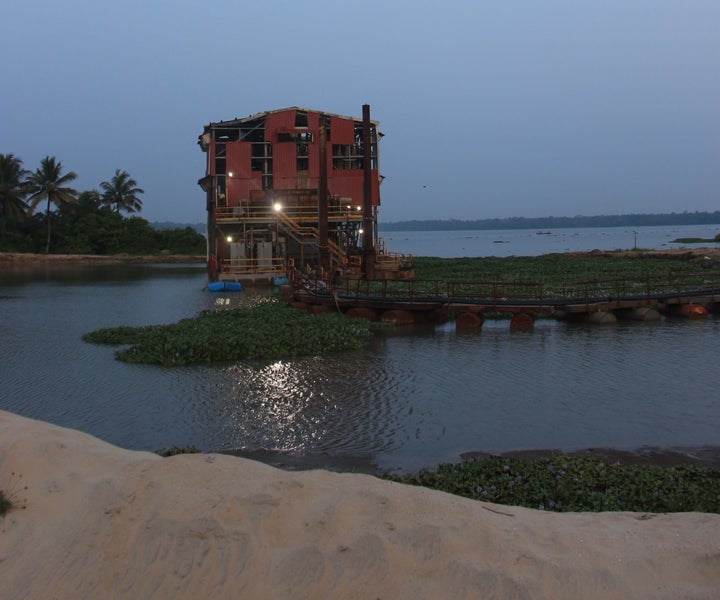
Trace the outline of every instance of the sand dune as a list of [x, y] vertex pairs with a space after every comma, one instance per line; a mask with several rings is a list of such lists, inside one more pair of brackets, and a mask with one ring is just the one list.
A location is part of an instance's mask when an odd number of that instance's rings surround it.
[[0, 595], [4, 598], [176, 598], [336, 598], [453, 598], [720, 598], [720, 515], [697, 514], [645, 515], [628, 513], [556, 514], [476, 502], [437, 492], [378, 480], [370, 476], [319, 471], [287, 472], [241, 458], [200, 454], [162, 459], [150, 453], [125, 451], [83, 434], [0, 411], [0, 483], [21, 506], [0, 519]]

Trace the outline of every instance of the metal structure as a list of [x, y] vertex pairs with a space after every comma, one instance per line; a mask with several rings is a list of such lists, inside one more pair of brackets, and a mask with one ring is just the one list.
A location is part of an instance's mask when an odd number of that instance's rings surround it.
[[361, 119], [294, 107], [264, 112], [244, 118], [207, 124], [199, 138], [199, 145], [207, 155], [206, 175], [198, 182], [205, 192], [208, 217], [208, 268], [210, 279], [261, 282], [292, 275], [293, 270], [312, 271], [329, 281], [334, 278], [395, 279], [412, 276], [411, 257], [388, 254], [377, 236], [377, 212], [380, 204], [379, 139], [378, 122], [370, 120], [369, 106], [365, 105]]
[[618, 318], [645, 321], [657, 319], [661, 313], [676, 316], [701, 317], [710, 312], [720, 312], [720, 272], [703, 272], [642, 279], [616, 279], [570, 282], [557, 289], [550, 289], [541, 282], [513, 281], [436, 281], [432, 280], [382, 281], [350, 281], [330, 289], [322, 282], [305, 277], [286, 288], [284, 298], [298, 308], [307, 308], [313, 312], [336, 311], [360, 318], [406, 323], [427, 320], [435, 321], [443, 319], [445, 314], [452, 311], [457, 314], [457, 328], [481, 327], [485, 314], [502, 314], [511, 316], [510, 327], [532, 327], [537, 315], [551, 315], [563, 319], [578, 319], [597, 324], [613, 322]]

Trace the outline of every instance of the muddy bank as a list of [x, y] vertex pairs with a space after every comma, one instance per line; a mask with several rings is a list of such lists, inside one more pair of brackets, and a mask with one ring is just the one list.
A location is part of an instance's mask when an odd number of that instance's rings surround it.
[[46, 254], [18, 253], [4, 253], [0, 254], [0, 269], [7, 268], [19, 268], [41, 264], [55, 263], [70, 264], [139, 264], [162, 263], [170, 264], [185, 263], [203, 263], [207, 260], [205, 256], [191, 255], [172, 255], [168, 254], [150, 255], [131, 255], [127, 254], [109, 255]]

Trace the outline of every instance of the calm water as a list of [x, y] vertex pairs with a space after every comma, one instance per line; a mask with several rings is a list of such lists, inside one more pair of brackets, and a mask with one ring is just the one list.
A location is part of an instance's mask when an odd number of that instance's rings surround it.
[[[558, 252], [630, 249], [635, 247], [647, 249], [674, 249], [694, 246], [672, 241], [683, 238], [713, 239], [720, 231], [720, 225], [699, 225], [695, 226], [666, 226], [648, 227], [582, 228], [550, 230], [541, 235], [535, 230], [459, 231], [437, 231], [419, 232], [383, 231], [381, 226], [380, 231], [389, 251], [410, 254], [417, 256], [463, 257], [484, 256], [531, 256]], [[720, 244], [712, 243], [702, 245], [717, 248]]]
[[218, 298], [237, 306], [254, 303], [272, 290], [260, 289], [218, 296], [206, 291], [204, 269], [194, 266], [139, 266], [59, 267], [0, 274], [0, 409], [85, 431], [126, 448], [152, 450], [191, 443], [203, 449], [237, 449], [273, 464], [337, 466], [343, 468], [412, 470], [458, 459], [462, 452], [556, 449], [720, 446], [720, 369], [716, 368], [720, 321], [716, 316], [702, 321], [667, 320], [596, 328], [541, 320], [531, 333], [509, 333], [507, 323], [487, 322], [480, 333], [457, 334], [452, 325], [403, 329], [376, 339], [370, 349], [348, 355], [262, 363], [245, 363], [177, 368], [129, 365], [113, 360], [113, 348], [84, 344], [81, 334], [101, 327], [172, 322], [205, 309], [221, 309]]

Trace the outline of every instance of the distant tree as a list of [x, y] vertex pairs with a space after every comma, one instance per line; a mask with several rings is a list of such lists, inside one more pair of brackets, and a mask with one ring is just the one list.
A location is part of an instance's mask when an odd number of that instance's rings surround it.
[[28, 207], [25, 201], [28, 191], [25, 180], [29, 172], [23, 168], [21, 159], [11, 154], [0, 154], [0, 213], [3, 218], [13, 223], [19, 223], [25, 220]]
[[111, 253], [108, 249], [113, 248], [114, 232], [122, 223], [122, 218], [109, 208], [100, 206], [100, 193], [94, 190], [80, 192], [77, 205], [63, 208], [59, 210], [53, 224], [53, 249], [58, 252], [73, 254], [104, 254]]
[[77, 191], [65, 185], [77, 178], [77, 174], [71, 171], [62, 176], [62, 164], [53, 157], [47, 156], [42, 159], [40, 167], [26, 179], [30, 198], [30, 212], [32, 213], [41, 200], [47, 199], [46, 216], [46, 225], [47, 233], [45, 253], [49, 253], [51, 236], [51, 204], [55, 204], [59, 208], [75, 205], [77, 201]]
[[100, 184], [102, 191], [102, 203], [107, 206], [113, 209], [118, 213], [122, 210], [128, 213], [140, 212], [142, 209], [142, 201], [137, 197], [145, 191], [137, 186], [137, 182], [125, 171], [117, 170], [109, 182], [105, 181]]

